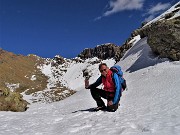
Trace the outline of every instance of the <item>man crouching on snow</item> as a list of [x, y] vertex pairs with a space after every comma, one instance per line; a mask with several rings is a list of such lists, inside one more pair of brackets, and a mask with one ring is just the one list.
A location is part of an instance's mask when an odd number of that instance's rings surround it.
[[[117, 74], [113, 74], [113, 72], [108, 68], [106, 63], [103, 63], [99, 65], [99, 70], [101, 74], [101, 75], [97, 80], [96, 82], [90, 85], [88, 85], [87, 79], [85, 82], [85, 87], [86, 89], [90, 89], [91, 93], [91, 94], [93, 98], [96, 102], [98, 107], [93, 109], [95, 110], [93, 111], [105, 110], [113, 112], [115, 112], [118, 108], [121, 95], [121, 89], [120, 81]], [[105, 104], [101, 98], [102, 97], [106, 99], [107, 99], [107, 106], [106, 108]], [[103, 86], [103, 89], [96, 88], [102, 83], [104, 87]]]

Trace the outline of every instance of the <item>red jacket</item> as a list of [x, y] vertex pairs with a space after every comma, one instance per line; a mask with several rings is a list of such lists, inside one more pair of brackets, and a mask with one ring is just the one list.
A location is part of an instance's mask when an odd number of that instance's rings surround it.
[[115, 92], [115, 85], [112, 78], [113, 72], [110, 70], [109, 69], [107, 74], [106, 77], [102, 77], [102, 82], [104, 86], [103, 90], [104, 89], [106, 91], [111, 92]]

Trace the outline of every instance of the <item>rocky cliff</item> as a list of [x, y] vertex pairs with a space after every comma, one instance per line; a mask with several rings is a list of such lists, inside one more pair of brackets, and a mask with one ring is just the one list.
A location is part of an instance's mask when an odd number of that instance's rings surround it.
[[84, 59], [96, 57], [103, 60], [113, 58], [117, 61], [116, 62], [120, 60], [124, 54], [131, 46], [132, 45], [127, 43], [129, 42], [125, 42], [123, 46], [118, 46], [112, 43], [105, 44], [99, 45], [98, 46], [94, 48], [85, 49], [77, 56], [80, 57], [82, 59]]
[[110, 44], [103, 44], [96, 47], [92, 49], [93, 48], [83, 50], [78, 56], [83, 59], [91, 58], [96, 57], [100, 58], [98, 59], [104, 59], [102, 60], [107, 59], [114, 58], [118, 59], [120, 51], [120, 47], [114, 44], [108, 43]]
[[180, 60], [180, 15], [179, 17], [180, 11], [180, 5], [178, 2], [175, 6], [170, 9], [172, 11], [168, 11], [163, 14], [155, 21], [146, 25], [145, 25], [138, 29], [132, 32], [134, 33], [130, 34], [133, 36], [140, 35], [142, 39], [144, 37], [148, 37], [147, 40], [147, 41], [153, 52], [164, 58], [168, 58], [172, 60]]

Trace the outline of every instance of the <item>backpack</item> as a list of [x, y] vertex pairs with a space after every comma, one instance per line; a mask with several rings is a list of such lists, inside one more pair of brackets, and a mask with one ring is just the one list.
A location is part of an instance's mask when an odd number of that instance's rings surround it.
[[121, 91], [124, 91], [127, 87], [126, 81], [123, 77], [123, 73], [120, 66], [118, 65], [114, 65], [116, 66], [112, 66], [110, 69], [112, 72], [117, 74], [118, 75], [120, 82], [122, 78], [123, 81], [121, 82], [121, 86], [123, 90]]

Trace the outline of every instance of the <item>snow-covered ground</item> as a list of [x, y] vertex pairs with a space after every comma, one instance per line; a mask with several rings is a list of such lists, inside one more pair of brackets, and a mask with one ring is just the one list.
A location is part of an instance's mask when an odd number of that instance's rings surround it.
[[[176, 135], [180, 134], [180, 93], [179, 89], [180, 85], [180, 62], [171, 62], [166, 59], [159, 59], [153, 55], [150, 48], [147, 44], [146, 38], [139, 40], [138, 36], [133, 40], [137, 40], [132, 48], [129, 50], [118, 64], [121, 66], [128, 85], [128, 91], [124, 91], [121, 100], [121, 107], [115, 112], [105, 112], [101, 111], [97, 112], [90, 112], [89, 109], [97, 106], [91, 97], [89, 90], [84, 89], [84, 79], [79, 77], [77, 82], [74, 77], [71, 82], [70, 74], [76, 72], [80, 72], [82, 67], [77, 66], [76, 68], [69, 69], [68, 74], [64, 77], [68, 80], [67, 84], [71, 87], [76, 84], [78, 92], [70, 97], [62, 101], [49, 104], [32, 104], [26, 112], [17, 113], [11, 112], [0, 112], [0, 135], [69, 135], [73, 134], [78, 135], [132, 135]], [[90, 82], [93, 82], [98, 76], [98, 70], [92, 67], [94, 76]]]

